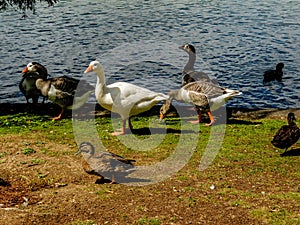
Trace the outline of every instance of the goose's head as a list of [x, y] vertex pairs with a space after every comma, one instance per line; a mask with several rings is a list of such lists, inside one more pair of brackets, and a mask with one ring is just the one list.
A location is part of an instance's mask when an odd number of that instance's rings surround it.
[[276, 70], [279, 71], [281, 71], [284, 67], [284, 63], [278, 63], [276, 66]]
[[296, 120], [295, 114], [291, 112], [290, 112], [287, 117], [288, 123], [289, 124], [293, 124]]
[[24, 74], [25, 73], [38, 73], [41, 77], [46, 78], [47, 78], [48, 73], [46, 68], [42, 65], [36, 62], [31, 62], [23, 69], [22, 73]]
[[94, 150], [95, 150], [93, 145], [91, 143], [87, 142], [82, 142], [79, 147], [78, 151], [74, 154], [77, 155], [80, 153], [93, 155], [94, 154]]
[[103, 73], [103, 68], [101, 64], [99, 64], [101, 63], [97, 61], [93, 61], [89, 64], [88, 68], [84, 71], [84, 73], [95, 72], [99, 71]]
[[167, 99], [165, 103], [161, 106], [160, 111], [160, 120], [164, 120], [163, 119], [168, 112], [170, 111], [171, 105], [171, 99]]
[[193, 45], [189, 44], [186, 44], [181, 46], [178, 48], [182, 49], [186, 52], [190, 54], [191, 53], [196, 54], [196, 51]]

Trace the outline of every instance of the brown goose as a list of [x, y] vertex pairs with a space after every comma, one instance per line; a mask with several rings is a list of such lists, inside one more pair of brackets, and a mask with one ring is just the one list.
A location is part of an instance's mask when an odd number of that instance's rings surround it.
[[[60, 113], [57, 117], [52, 118], [52, 120], [57, 120], [61, 118], [65, 109], [74, 109], [78, 108], [84, 104], [88, 99], [94, 88], [85, 81], [81, 81], [77, 79], [66, 76], [62, 76], [53, 78], [46, 79], [47, 75], [47, 69], [42, 65], [38, 63], [29, 63], [23, 72], [30, 73], [38, 73], [43, 75], [42, 78], [37, 78], [35, 82], [35, 88], [39, 91], [41, 96], [47, 97], [51, 101], [59, 105], [62, 109]], [[74, 102], [74, 98], [75, 92], [79, 92], [76, 95], [81, 97], [77, 97]], [[80, 86], [78, 89], [77, 87], [80, 82]]]
[[169, 91], [169, 98], [161, 108], [160, 111], [160, 117], [162, 120], [168, 112], [170, 108], [171, 102], [173, 99], [184, 102], [194, 104], [198, 115], [198, 121], [192, 121], [192, 123], [198, 123], [202, 122], [201, 115], [202, 112], [205, 112], [209, 115], [210, 123], [204, 125], [207, 126], [211, 126], [215, 121], [211, 113], [213, 111], [219, 108], [223, 105], [230, 99], [235, 96], [242, 94], [241, 92], [221, 87], [208, 82], [197, 81], [187, 84], [180, 89], [176, 90]]
[[295, 114], [293, 113], [289, 113], [287, 117], [288, 125], [284, 125], [278, 130], [273, 139], [271, 142], [274, 146], [281, 149], [285, 149], [285, 153], [289, 147], [290, 147], [298, 141], [300, 137], [300, 130], [298, 126], [296, 125], [295, 120], [296, 122]]
[[189, 83], [196, 81], [211, 82], [217, 85], [218, 85], [218, 83], [216, 79], [211, 79], [206, 73], [194, 70], [194, 66], [196, 59], [196, 51], [194, 46], [190, 44], [186, 44], [179, 47], [179, 48], [183, 50], [187, 53], [188, 53], [189, 57], [188, 61], [183, 70], [182, 77], [182, 86], [183, 86]]
[[[41, 78], [42, 79], [47, 79], [48, 74], [46, 68], [40, 64], [36, 62], [31, 62], [23, 69], [22, 74], [23, 74], [22, 79], [19, 84], [19, 88], [24, 95], [26, 99], [27, 103], [29, 103], [29, 99], [32, 99], [32, 103], [38, 103], [38, 100], [39, 96], [42, 96], [40, 90], [37, 89], [36, 84], [35, 84], [37, 79]], [[44, 96], [43, 101], [44, 103], [45, 98]]]
[[264, 73], [264, 77], [263, 82], [268, 82], [276, 80], [280, 82], [282, 81], [283, 73], [282, 69], [284, 68], [284, 63], [278, 63], [275, 70], [269, 70]]
[[[76, 109], [82, 106], [86, 102], [93, 91], [94, 88], [89, 84], [87, 82], [76, 79], [71, 77], [65, 76], [60, 76], [62, 77], [57, 77], [44, 80], [42, 79], [36, 79], [36, 87], [40, 90], [42, 95], [46, 97], [55, 104], [59, 105], [62, 109], [60, 113], [57, 117], [52, 118], [52, 120], [57, 120], [61, 119], [63, 114], [66, 109]], [[75, 93], [80, 97], [75, 98]], [[80, 88], [78, 86], [80, 81]]]
[[91, 143], [87, 142], [82, 142], [80, 145], [78, 151], [74, 154], [77, 155], [80, 153], [83, 155], [82, 164], [84, 171], [89, 174], [99, 176], [101, 180], [105, 178], [111, 180], [111, 183], [115, 183], [115, 179], [118, 181], [122, 181], [128, 174], [133, 172], [136, 169], [132, 163], [136, 160], [128, 160], [116, 154], [109, 152], [95, 152], [95, 148]]

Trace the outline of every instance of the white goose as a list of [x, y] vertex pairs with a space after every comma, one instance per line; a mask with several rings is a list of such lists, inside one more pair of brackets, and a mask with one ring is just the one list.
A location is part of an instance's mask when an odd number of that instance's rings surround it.
[[92, 61], [87, 68], [84, 73], [95, 72], [97, 75], [97, 80], [95, 92], [96, 98], [101, 106], [106, 109], [113, 112], [118, 113], [121, 117], [122, 121], [122, 125], [121, 132], [115, 132], [111, 135], [121, 135], [125, 134], [126, 121], [128, 118], [128, 124], [130, 129], [132, 129], [132, 125], [130, 121], [130, 117], [149, 110], [156, 104], [161, 101], [168, 99], [167, 95], [161, 93], [157, 93], [147, 89], [125, 82], [116, 82], [107, 86], [104, 71], [102, 65], [97, 61]]
[[186, 44], [179, 47], [179, 48], [183, 50], [187, 53], [188, 53], [189, 57], [188, 61], [183, 70], [182, 77], [182, 86], [195, 81], [199, 81], [210, 82], [215, 84], [218, 85], [218, 81], [216, 79], [212, 79], [205, 73], [200, 71], [196, 71], [194, 70], [194, 66], [196, 59], [196, 51], [193, 45], [189, 44]]
[[197, 111], [198, 117], [198, 121], [192, 121], [192, 123], [199, 123], [202, 121], [201, 117], [201, 113], [205, 112], [209, 115], [210, 123], [204, 125], [207, 126], [211, 126], [215, 121], [211, 113], [213, 111], [219, 108], [227, 102], [231, 98], [238, 95], [242, 94], [241, 92], [221, 87], [208, 82], [198, 81], [187, 84], [180, 89], [170, 91], [168, 95], [170, 97], [160, 109], [160, 118], [163, 119], [170, 109], [171, 103], [173, 99], [180, 101], [183, 101], [187, 103], [193, 103]]

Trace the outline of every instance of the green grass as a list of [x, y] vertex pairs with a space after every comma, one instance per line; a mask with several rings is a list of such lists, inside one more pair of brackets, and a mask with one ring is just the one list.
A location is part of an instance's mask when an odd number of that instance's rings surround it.
[[[299, 155], [287, 157], [279, 156], [283, 151], [272, 146], [270, 142], [276, 130], [286, 122], [279, 120], [264, 119], [255, 121], [231, 121], [227, 124], [225, 136], [221, 146], [215, 158], [206, 170], [200, 172], [198, 168], [207, 147], [212, 129], [217, 129], [215, 134], [219, 133], [217, 124], [214, 128], [201, 126], [197, 126], [186, 123], [181, 124], [179, 118], [171, 118], [167, 120], [166, 125], [158, 122], [156, 117], [135, 117], [132, 121], [135, 131], [134, 135], [136, 144], [129, 147], [125, 143], [132, 142], [132, 136], [114, 137], [109, 134], [114, 131], [109, 117], [97, 117], [96, 122], [97, 135], [94, 139], [99, 139], [106, 149], [121, 155], [126, 158], [135, 159], [138, 165], [146, 165], [156, 163], [168, 158], [179, 144], [183, 136], [187, 150], [195, 146], [195, 150], [188, 164], [181, 170], [171, 177], [178, 183], [187, 183], [187, 185], [180, 193], [185, 193], [177, 198], [178, 204], [183, 204], [187, 207], [195, 207], [199, 199], [204, 202], [247, 210], [250, 216], [268, 224], [300, 224], [299, 204], [300, 196], [300, 170]], [[34, 143], [22, 143], [21, 153], [33, 157], [35, 152], [39, 152], [48, 156], [70, 155], [70, 152], [58, 152], [45, 144], [50, 141], [76, 148], [76, 140], [71, 119], [65, 119], [53, 122], [46, 117], [21, 113], [16, 115], [0, 116], [0, 135], [7, 135], [13, 134], [34, 137], [38, 140]], [[136, 224], [162, 224], [163, 219], [144, 216], [136, 220]], [[46, 175], [37, 173], [37, 181], [32, 184], [51, 185], [53, 181], [48, 179]], [[95, 192], [100, 199], [111, 198], [110, 190], [102, 189]], [[32, 157], [31, 162], [33, 164], [44, 164], [46, 160]], [[95, 135], [83, 127], [78, 127], [79, 131], [84, 131], [87, 137]], [[93, 224], [93, 221], [78, 221], [71, 224]], [[6, 151], [0, 151], [0, 158], [8, 157]], [[298, 142], [293, 148], [298, 150], [300, 146]], [[142, 206], [138, 206], [136, 211], [143, 211]], [[122, 219], [126, 221], [127, 215], [121, 214]], [[169, 129], [167, 133], [161, 133], [165, 128]], [[195, 180], [196, 186], [188, 183]], [[152, 129], [145, 128], [148, 123]], [[149, 150], [142, 149], [150, 146]], [[142, 146], [145, 141], [147, 146]], [[195, 129], [201, 131], [195, 133]], [[215, 189], [209, 189], [213, 185]], [[186, 131], [182, 134], [180, 130]]]

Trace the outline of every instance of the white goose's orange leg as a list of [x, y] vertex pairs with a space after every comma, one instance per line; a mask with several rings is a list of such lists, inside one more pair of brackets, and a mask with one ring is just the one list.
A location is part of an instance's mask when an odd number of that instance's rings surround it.
[[114, 132], [110, 134], [113, 136], [115, 136], [124, 135], [125, 133], [126, 120], [122, 120], [122, 127], [120, 132]]
[[211, 126], [215, 121], [213, 116], [212, 115], [211, 111], [208, 111], [207, 113], [209, 117], [210, 121], [210, 123], [204, 125], [207, 126]]

